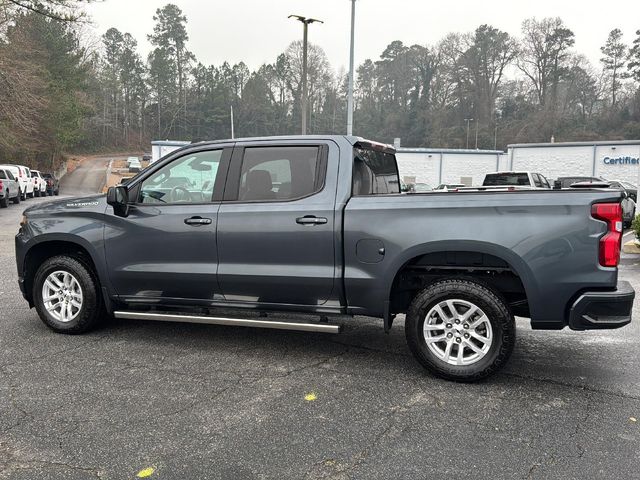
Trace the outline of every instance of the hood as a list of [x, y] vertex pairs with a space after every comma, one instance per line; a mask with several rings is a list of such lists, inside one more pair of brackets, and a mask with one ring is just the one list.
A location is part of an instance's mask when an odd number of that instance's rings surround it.
[[80, 197], [59, 199], [46, 202], [29, 207], [24, 211], [24, 215], [46, 215], [58, 213], [83, 212], [104, 212], [106, 205], [106, 194], [97, 194], [88, 196]]

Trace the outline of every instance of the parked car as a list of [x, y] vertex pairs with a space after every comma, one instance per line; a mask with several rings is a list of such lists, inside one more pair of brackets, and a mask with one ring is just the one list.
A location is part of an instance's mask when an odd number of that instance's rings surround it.
[[573, 183], [570, 188], [574, 189], [577, 188], [607, 188], [621, 191], [623, 195], [621, 202], [623, 227], [627, 228], [631, 227], [636, 211], [636, 203], [624, 187], [617, 182], [610, 182], [602, 180], [598, 182], [593, 181]]
[[450, 190], [455, 190], [461, 188], [463, 188], [467, 185], [456, 183], [444, 184], [444, 183], [437, 186], [432, 190], [435, 191], [446, 192]]
[[623, 189], [627, 192], [629, 196], [633, 201], [637, 203], [637, 186], [629, 182], [617, 180], [608, 180], [609, 183], [614, 187]]
[[[411, 352], [425, 368], [444, 378], [471, 382], [491, 375], [505, 364], [515, 345], [515, 316], [530, 318], [532, 328], [557, 330], [568, 327], [574, 330], [618, 328], [630, 323], [635, 292], [629, 283], [619, 279], [618, 270], [622, 232], [622, 192], [610, 189], [574, 191], [532, 190], [462, 192], [427, 195], [401, 195], [394, 147], [349, 136], [293, 136], [199, 143], [172, 152], [131, 179], [127, 184], [109, 188], [107, 194], [55, 201], [27, 208], [15, 241], [19, 286], [25, 298], [48, 327], [57, 332], [75, 334], [90, 330], [107, 313], [122, 319], [205, 323], [337, 333], [341, 327], [334, 320], [356, 315], [378, 317], [387, 332], [398, 314], [406, 315], [404, 327]], [[309, 322], [268, 316], [289, 311], [334, 318], [331, 322]]]
[[46, 182], [42, 175], [40, 171], [36, 170], [31, 170], [31, 174], [35, 181], [34, 185], [36, 189], [35, 192], [35, 196], [46, 196], [46, 191], [47, 187]]
[[145, 161], [151, 161], [152, 157], [153, 156], [149, 153], [145, 153], [144, 155], [143, 153], [142, 160]]
[[553, 183], [555, 188], [570, 188], [573, 184], [577, 183], [594, 182], [599, 183], [605, 180], [599, 177], [581, 176], [569, 176], [567, 177], [558, 177]]
[[6, 208], [11, 200], [15, 204], [20, 204], [20, 189], [18, 180], [13, 175], [12, 171], [8, 167], [0, 167], [0, 208]]
[[17, 179], [19, 185], [20, 195], [20, 200], [26, 200], [27, 197], [33, 197], [33, 184], [31, 180], [29, 171], [27, 167], [20, 165], [1, 165], [1, 167], [8, 169], [12, 172], [13, 176]]
[[433, 191], [433, 188], [429, 185], [425, 183], [414, 183], [416, 184], [412, 184], [410, 188], [410, 192], [414, 193], [429, 192]]
[[128, 167], [129, 172], [134, 173], [136, 173], [140, 171], [142, 167], [140, 162], [138, 158], [136, 157], [129, 157], [131, 158], [127, 161]]
[[511, 186], [519, 188], [538, 189], [551, 189], [551, 186], [545, 176], [536, 172], [516, 171], [506, 171], [504, 172], [500, 172], [490, 173], [486, 175], [482, 185], [484, 187], [500, 187]]
[[50, 196], [55, 195], [59, 195], [59, 181], [53, 174], [47, 173], [43, 173], [43, 177], [46, 183], [46, 193]]

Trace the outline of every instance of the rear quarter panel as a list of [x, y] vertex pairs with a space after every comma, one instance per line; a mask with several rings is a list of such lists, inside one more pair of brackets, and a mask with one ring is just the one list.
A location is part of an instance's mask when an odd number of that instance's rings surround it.
[[[617, 269], [600, 267], [598, 259], [598, 241], [607, 228], [604, 223], [590, 217], [591, 203], [604, 201], [619, 202], [620, 196], [611, 192], [568, 192], [542, 190], [534, 191], [491, 193], [433, 193], [427, 194], [353, 197], [345, 208], [345, 286], [348, 304], [356, 312], [382, 317], [396, 273], [410, 260], [423, 254], [440, 251], [472, 251], [495, 255], [507, 261], [523, 282], [529, 301], [532, 323], [563, 322], [568, 302], [581, 290], [611, 288], [617, 284]], [[383, 260], [377, 263], [365, 263], [356, 257], [356, 244], [363, 239], [380, 239], [386, 251]]]

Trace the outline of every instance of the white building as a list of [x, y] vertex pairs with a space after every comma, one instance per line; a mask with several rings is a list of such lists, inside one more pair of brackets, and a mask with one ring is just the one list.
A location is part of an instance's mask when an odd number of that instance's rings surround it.
[[462, 183], [466, 185], [481, 185], [486, 173], [509, 170], [531, 171], [541, 173], [551, 180], [564, 176], [592, 176], [612, 180], [621, 180], [636, 184], [640, 183], [640, 140], [624, 141], [568, 142], [562, 143], [516, 144], [509, 145], [507, 153], [491, 150], [412, 148], [397, 148], [397, 156], [400, 174], [405, 183], [426, 183], [433, 186], [443, 183]]
[[397, 149], [396, 154], [400, 176], [406, 183], [426, 183], [433, 186], [443, 183], [462, 183], [469, 186], [481, 184], [486, 173], [507, 169], [507, 155], [502, 151], [494, 150], [437, 149], [429, 148], [401, 148]]
[[161, 158], [167, 154], [173, 151], [191, 143], [187, 141], [180, 141], [164, 140], [162, 141], [151, 141], [152, 149], [152, 156], [151, 163], [153, 163]]
[[539, 172], [551, 179], [563, 176], [589, 176], [600, 177], [610, 180], [623, 180], [637, 185], [640, 173], [640, 140], [621, 141], [570, 142], [562, 143], [518, 144], [508, 145], [509, 170], [529, 170]]

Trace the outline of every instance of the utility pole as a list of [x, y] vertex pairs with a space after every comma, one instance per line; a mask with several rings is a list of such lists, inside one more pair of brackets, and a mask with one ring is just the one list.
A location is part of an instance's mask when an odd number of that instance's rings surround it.
[[351, 26], [350, 49], [349, 71], [348, 86], [347, 111], [347, 135], [353, 135], [353, 118], [354, 102], [353, 98], [354, 88], [354, 44], [355, 22], [355, 4], [356, 0], [351, 0], [352, 4], [351, 7]]
[[234, 133], [234, 120], [233, 105], [231, 105], [230, 108], [230, 113], [231, 131], [231, 139], [233, 139], [235, 138]]
[[302, 121], [301, 131], [302, 135], [306, 135], [307, 127], [307, 113], [308, 108], [307, 105], [308, 101], [307, 80], [307, 69], [308, 29], [308, 25], [315, 22], [324, 23], [323, 21], [317, 19], [309, 18], [297, 15], [289, 15], [289, 18], [294, 18], [303, 23], [303, 61], [302, 84], [301, 115]]
[[476, 120], [475, 138], [475, 148], [477, 151], [478, 147], [478, 128], [479, 122], [477, 121]]
[[473, 121], [473, 118], [465, 118], [464, 120], [466, 123], [466, 149], [469, 149], [469, 130], [470, 122]]

